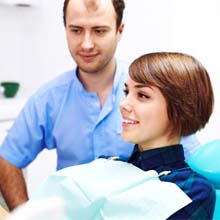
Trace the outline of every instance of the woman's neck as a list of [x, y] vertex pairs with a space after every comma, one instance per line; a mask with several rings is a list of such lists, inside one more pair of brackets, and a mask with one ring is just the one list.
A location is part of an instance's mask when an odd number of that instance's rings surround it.
[[180, 143], [180, 137], [178, 136], [174, 136], [176, 137], [165, 137], [157, 140], [151, 141], [145, 142], [147, 143], [141, 144], [142, 143], [137, 144], [138, 146], [139, 151], [143, 151], [159, 148], [168, 146], [175, 145]]

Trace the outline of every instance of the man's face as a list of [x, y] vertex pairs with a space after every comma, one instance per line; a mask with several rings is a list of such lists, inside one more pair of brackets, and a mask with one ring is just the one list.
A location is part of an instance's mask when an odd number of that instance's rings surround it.
[[123, 24], [116, 31], [116, 14], [111, 0], [104, 0], [98, 1], [97, 5], [86, 5], [85, 1], [81, 0], [71, 0], [68, 5], [67, 9], [66, 20], [66, 31], [68, 46], [71, 54], [73, 58], [79, 67], [79, 71], [87, 73], [97, 73], [108, 69], [108, 66], [113, 62], [114, 58], [114, 54], [123, 29]]

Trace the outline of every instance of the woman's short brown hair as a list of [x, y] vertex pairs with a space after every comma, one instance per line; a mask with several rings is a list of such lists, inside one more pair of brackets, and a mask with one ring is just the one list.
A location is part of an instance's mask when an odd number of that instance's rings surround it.
[[158, 52], [160, 53], [149, 53], [138, 58], [130, 65], [129, 72], [130, 76], [134, 81], [159, 88], [166, 100], [168, 117], [171, 123], [170, 129], [170, 135], [175, 135], [186, 136], [194, 133], [203, 128], [208, 121], [213, 110], [214, 100], [213, 92], [211, 82], [208, 73], [202, 64], [192, 56], [180, 53]]

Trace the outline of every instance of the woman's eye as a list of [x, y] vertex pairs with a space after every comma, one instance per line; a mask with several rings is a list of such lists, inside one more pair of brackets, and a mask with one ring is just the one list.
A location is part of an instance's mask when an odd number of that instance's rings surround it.
[[123, 91], [126, 97], [127, 94], [128, 96], [128, 91], [129, 90], [125, 89]]
[[144, 99], [149, 99], [151, 97], [142, 93], [138, 93], [138, 97]]

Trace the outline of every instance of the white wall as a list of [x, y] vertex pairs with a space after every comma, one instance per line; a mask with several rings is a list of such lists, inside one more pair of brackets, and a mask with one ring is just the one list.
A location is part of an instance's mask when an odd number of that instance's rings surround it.
[[[73, 63], [68, 52], [65, 37], [64, 29], [62, 21], [62, 8], [63, 0], [48, 0], [43, 2], [37, 7], [24, 8], [0, 6], [0, 62], [1, 70], [0, 81], [7, 80], [19, 80], [22, 84], [20, 94], [29, 95], [43, 83], [54, 77], [63, 71], [72, 67]], [[125, 32], [118, 49], [117, 55], [127, 60], [132, 60], [139, 55], [145, 52], [161, 49], [168, 49], [172, 44], [173, 30], [174, 32], [172, 12], [172, 1], [152, 0], [150, 4], [146, 4], [145, 0], [139, 0], [139, 4], [131, 0], [126, 0], [127, 4], [125, 14]], [[153, 14], [156, 7], [158, 13]]]
[[1, 70], [0, 81], [7, 80], [18, 80], [22, 83], [20, 94], [29, 95], [40, 86], [43, 82], [47, 81], [58, 74], [65, 69], [70, 67], [70, 57], [66, 47], [64, 31], [62, 23], [62, 0], [47, 0], [41, 2], [40, 6], [26, 8], [7, 6], [0, 6], [0, 62]]
[[[220, 81], [220, 65], [218, 53], [220, 50], [220, 46], [219, 42], [220, 36], [219, 24], [220, 16], [219, 12], [220, 4], [219, 0], [186, 0], [182, 1], [170, 0], [126, 0], [125, 21], [125, 32], [117, 51], [117, 55], [129, 61], [144, 53], [155, 51], [177, 51], [189, 53], [201, 60], [209, 72], [212, 80], [216, 98], [215, 109], [207, 128], [198, 134], [199, 138], [202, 143], [219, 137], [220, 126], [219, 107], [220, 100], [218, 88]], [[62, 20], [62, 6], [63, 0], [43, 0], [39, 7], [21, 8], [0, 6], [0, 81], [7, 80], [17, 80], [21, 82], [22, 86], [19, 96], [28, 96], [34, 91], [43, 83], [56, 76], [61, 72], [71, 68], [73, 64], [66, 46], [65, 35]], [[55, 153], [48, 152], [46, 151], [33, 163], [28, 171], [28, 186], [31, 193], [45, 176], [55, 168]]]

